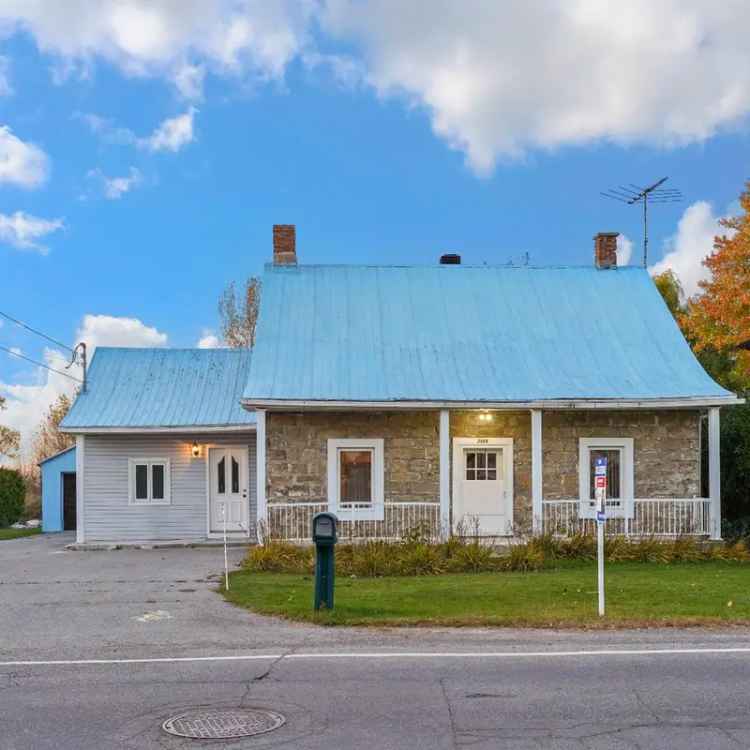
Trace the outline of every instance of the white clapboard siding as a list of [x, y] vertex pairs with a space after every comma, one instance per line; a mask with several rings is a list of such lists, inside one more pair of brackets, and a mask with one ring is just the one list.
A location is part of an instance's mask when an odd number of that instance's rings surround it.
[[[256, 446], [255, 433], [173, 435], [87, 435], [85, 441], [84, 491], [85, 501], [85, 541], [114, 541], [197, 540], [207, 536], [207, 503], [206, 464], [209, 446], [228, 445], [248, 447], [248, 500], [251, 538], [255, 536], [256, 502]], [[128, 505], [128, 458], [169, 458], [171, 465], [171, 505]], [[192, 458], [191, 447], [194, 439], [201, 447], [201, 457]]]

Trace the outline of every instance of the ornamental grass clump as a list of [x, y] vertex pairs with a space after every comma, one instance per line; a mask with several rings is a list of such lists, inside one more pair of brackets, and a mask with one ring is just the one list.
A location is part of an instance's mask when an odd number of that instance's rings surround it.
[[312, 548], [306, 547], [299, 547], [283, 541], [271, 540], [262, 545], [255, 546], [250, 549], [243, 563], [245, 569], [258, 572], [289, 573], [312, 573], [314, 564], [314, 554]]

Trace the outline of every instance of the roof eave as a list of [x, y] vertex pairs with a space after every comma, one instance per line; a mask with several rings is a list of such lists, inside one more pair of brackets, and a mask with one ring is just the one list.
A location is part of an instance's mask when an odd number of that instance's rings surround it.
[[496, 410], [547, 409], [567, 410], [578, 409], [635, 409], [696, 408], [744, 404], [746, 400], [732, 394], [728, 396], [637, 399], [562, 399], [514, 401], [456, 401], [434, 400], [392, 400], [368, 401], [289, 399], [266, 399], [244, 398], [241, 403], [245, 408], [279, 410], [370, 410], [377, 409], [394, 410], [409, 409], [413, 410], [428, 409], [492, 409]]
[[141, 434], [145, 433], [152, 434], [163, 434], [167, 433], [178, 434], [218, 433], [227, 432], [254, 432], [256, 428], [256, 423], [247, 423], [243, 424], [223, 425], [155, 426], [73, 426], [60, 428], [60, 432], [67, 434]]

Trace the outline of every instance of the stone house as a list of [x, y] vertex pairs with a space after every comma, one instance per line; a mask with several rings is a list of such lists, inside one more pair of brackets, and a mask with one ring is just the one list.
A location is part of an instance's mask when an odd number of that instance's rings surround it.
[[[720, 536], [719, 408], [738, 399], [712, 381], [697, 362], [644, 268], [617, 267], [615, 233], [597, 234], [590, 267], [469, 267], [447, 254], [434, 266], [298, 265], [294, 226], [274, 226], [273, 261], [264, 271], [254, 351], [97, 349], [90, 368], [87, 391], [79, 396], [62, 426], [76, 436], [78, 541], [196, 540], [226, 533], [239, 538], [309, 540], [312, 515], [324, 509], [337, 513], [344, 538], [397, 538], [418, 527], [435, 536], [458, 532], [498, 538], [533, 532], [569, 532], [593, 525], [595, 461], [606, 458], [607, 523], [613, 532], [639, 534]], [[701, 493], [702, 433], [708, 439], [709, 493]]]

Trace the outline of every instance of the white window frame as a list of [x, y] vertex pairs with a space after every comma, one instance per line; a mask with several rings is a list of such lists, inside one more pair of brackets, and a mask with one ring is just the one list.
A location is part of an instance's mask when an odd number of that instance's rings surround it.
[[[162, 505], [171, 505], [171, 467], [169, 458], [159, 458], [149, 457], [147, 458], [128, 458], [128, 465], [129, 497], [129, 505], [141, 506]], [[164, 499], [152, 499], [152, 468], [155, 464], [164, 466]], [[136, 465], [145, 465], [148, 467], [147, 476], [147, 493], [148, 497], [145, 499], [136, 499]]]
[[608, 518], [633, 518], [634, 500], [634, 438], [616, 437], [579, 438], [579, 517], [592, 519], [596, 518], [596, 510], [589, 496], [590, 488], [590, 454], [592, 450], [620, 450], [621, 454], [620, 479], [621, 485], [620, 492], [622, 503], [620, 508], [607, 508], [606, 513]]
[[[356, 438], [336, 439], [327, 440], [327, 480], [328, 506], [329, 510], [337, 515], [340, 520], [384, 520], [384, 438]], [[340, 461], [339, 457], [342, 450], [368, 450], [372, 452], [372, 500], [369, 505], [357, 508], [342, 508], [340, 504]]]

